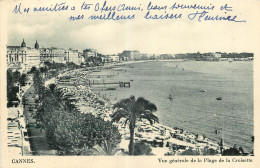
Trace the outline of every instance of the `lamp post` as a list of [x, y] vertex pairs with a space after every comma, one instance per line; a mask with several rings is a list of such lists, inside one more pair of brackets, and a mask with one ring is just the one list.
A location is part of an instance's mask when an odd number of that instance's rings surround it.
[[[224, 129], [223, 124], [223, 119], [218, 116], [215, 114], [214, 115], [216, 118], [217, 116], [217, 121], [221, 121], [221, 125], [220, 123], [221, 128], [215, 130], [215, 133], [218, 134], [219, 130], [221, 130], [221, 134], [220, 141], [218, 144], [219, 144], [221, 155], [223, 152], [224, 140], [223, 127]], [[217, 137], [218, 139], [218, 136]]]
[[223, 127], [224, 129], [223, 124], [223, 118], [221, 118], [221, 126], [223, 126], [219, 129], [221, 129], [221, 135], [220, 148], [221, 156], [223, 153], [224, 139], [224, 137], [223, 130], [224, 132]]

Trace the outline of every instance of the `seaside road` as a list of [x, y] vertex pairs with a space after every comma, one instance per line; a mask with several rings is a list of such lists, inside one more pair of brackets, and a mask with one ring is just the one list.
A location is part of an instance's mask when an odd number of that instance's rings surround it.
[[[34, 118], [35, 112], [32, 111], [30, 106], [35, 103], [34, 94], [34, 89], [32, 85], [26, 92], [24, 95], [25, 99], [26, 98], [31, 101], [26, 101], [29, 102], [25, 104], [24, 109], [24, 113], [26, 120], [27, 123], [26, 123], [28, 131], [30, 146], [32, 151], [34, 155], [40, 155], [42, 154], [47, 155], [51, 155], [55, 154], [55, 152], [51, 150], [48, 144], [47, 140], [45, 136], [45, 131], [40, 129], [41, 128], [33, 127], [36, 125], [36, 119]], [[33, 125], [35, 125], [34, 126], [30, 126]]]

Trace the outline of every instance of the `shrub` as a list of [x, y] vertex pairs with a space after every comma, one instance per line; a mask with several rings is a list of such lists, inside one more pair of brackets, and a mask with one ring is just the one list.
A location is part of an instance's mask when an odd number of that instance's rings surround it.
[[151, 151], [152, 151], [151, 147], [149, 145], [142, 142], [140, 143], [135, 143], [134, 146], [134, 155], [151, 155]]
[[202, 155], [214, 155], [218, 154], [218, 151], [215, 150], [211, 148], [206, 147], [201, 151]]
[[32, 67], [30, 72], [33, 73], [37, 71], [37, 68], [34, 66]]
[[180, 155], [191, 155], [195, 156], [196, 155], [200, 155], [200, 152], [196, 150], [195, 150], [190, 149], [186, 150], [180, 153]]
[[225, 156], [237, 156], [241, 155], [239, 151], [240, 150], [235, 149], [237, 148], [232, 148], [231, 146], [231, 148], [224, 150], [222, 155]]

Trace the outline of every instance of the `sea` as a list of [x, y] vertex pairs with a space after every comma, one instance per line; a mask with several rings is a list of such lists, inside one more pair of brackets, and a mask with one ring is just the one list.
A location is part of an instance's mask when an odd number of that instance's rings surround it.
[[[129, 98], [132, 94], [137, 98], [142, 96], [157, 106], [157, 112], [155, 113], [159, 118], [159, 123], [172, 127], [182, 128], [186, 131], [205, 136], [219, 142], [222, 138], [225, 146], [234, 146], [241, 147], [247, 152], [253, 152], [254, 145], [251, 139], [254, 134], [254, 106], [253, 73], [253, 61], [235, 61], [231, 62], [225, 61], [214, 62], [196, 61], [155, 61], [153, 62], [146, 62], [129, 64], [112, 69], [102, 70], [102, 72], [95, 72], [96, 75], [113, 75], [108, 78], [96, 79], [96, 80], [130, 82], [130, 87], [120, 87], [116, 85], [105, 85], [101, 88], [96, 88], [97, 92], [102, 96], [109, 99], [113, 103], [125, 98]], [[113, 86], [117, 90], [105, 90]]]

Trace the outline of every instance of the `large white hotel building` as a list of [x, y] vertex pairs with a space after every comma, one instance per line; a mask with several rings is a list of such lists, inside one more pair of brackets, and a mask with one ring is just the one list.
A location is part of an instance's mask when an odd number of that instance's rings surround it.
[[34, 48], [28, 47], [27, 47], [25, 42], [24, 39], [20, 46], [7, 46], [7, 56], [6, 54], [8, 69], [14, 69], [18, 70], [22, 72], [26, 72], [30, 71], [32, 67], [34, 67], [38, 68], [46, 61], [61, 63], [72, 62], [78, 65], [81, 64], [82, 60], [82, 53], [81, 53], [76, 50], [71, 49], [67, 50], [60, 48], [40, 48], [38, 42], [36, 41]]

